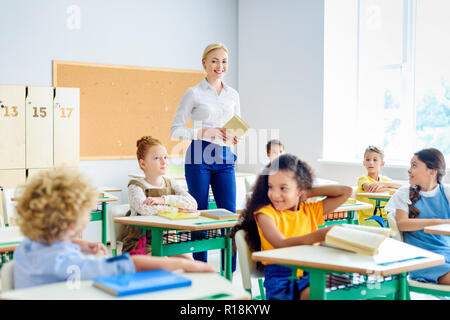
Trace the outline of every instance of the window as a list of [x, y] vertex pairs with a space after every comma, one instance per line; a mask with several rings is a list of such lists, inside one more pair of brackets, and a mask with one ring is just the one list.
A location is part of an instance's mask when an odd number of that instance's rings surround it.
[[450, 43], [448, 39], [450, 32], [450, 20], [445, 16], [450, 10], [450, 0], [325, 0], [324, 67], [324, 133], [323, 158], [327, 160], [348, 161], [361, 161], [365, 147], [372, 144], [384, 149], [387, 161], [391, 164], [406, 164], [414, 152], [423, 148], [435, 147], [442, 151], [450, 164], [450, 58]]

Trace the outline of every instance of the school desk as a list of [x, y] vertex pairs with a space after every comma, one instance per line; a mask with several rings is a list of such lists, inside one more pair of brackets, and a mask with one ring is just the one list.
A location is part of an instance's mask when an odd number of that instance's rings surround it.
[[13, 252], [17, 246], [21, 243], [24, 238], [20, 231], [19, 227], [14, 226], [12, 227], [6, 227], [0, 228], [0, 252], [1, 258], [0, 265], [6, 261], [6, 256], [8, 256], [11, 260]]
[[[118, 201], [118, 198], [105, 193], [105, 196], [101, 197], [98, 197], [98, 199], [97, 204], [101, 204], [101, 209], [96, 209], [92, 211], [91, 212], [91, 220], [89, 220], [93, 222], [97, 221], [101, 221], [102, 225], [102, 242], [106, 247], [107, 243], [107, 205], [109, 202], [113, 202]], [[18, 199], [12, 198], [11, 201], [15, 201]]]
[[[242, 212], [245, 208], [246, 204], [246, 196], [247, 192], [246, 185], [246, 180], [250, 179], [251, 180], [256, 179], [256, 175], [251, 173], [237, 172], [235, 173], [236, 183], [236, 212], [238, 213]], [[185, 178], [184, 167], [178, 167], [172, 166], [168, 168], [167, 177], [173, 179], [181, 186], [187, 191], [188, 191], [187, 183]], [[210, 185], [208, 193], [209, 194], [208, 201], [208, 209], [213, 209], [217, 208], [213, 195], [212, 190]], [[144, 175], [140, 173], [130, 174], [128, 175], [131, 179], [136, 178], [144, 178]]]
[[[141, 228], [144, 235], [147, 230], [151, 230], [151, 248], [153, 256], [168, 256], [219, 249], [225, 249], [224, 262], [224, 273], [226, 278], [231, 280], [232, 266], [232, 239], [228, 237], [232, 227], [237, 224], [237, 220], [218, 220], [202, 216], [194, 219], [186, 219], [172, 220], [159, 216], [131, 216], [129, 217], [120, 217], [114, 218], [114, 222]], [[191, 231], [207, 231], [207, 235], [206, 239], [196, 240], [191, 239]], [[223, 229], [222, 233], [216, 229]], [[211, 210], [201, 210], [207, 212]], [[176, 230], [176, 233], [170, 231]]]
[[349, 224], [353, 224], [358, 220], [354, 220], [355, 212], [359, 210], [369, 209], [373, 208], [373, 204], [365, 203], [357, 200], [355, 204], [344, 204], [335, 209], [332, 213], [327, 214], [325, 217], [325, 226], [336, 224], [342, 224], [344, 223]]
[[[443, 264], [445, 260], [443, 256], [405, 243], [388, 237], [381, 245], [377, 253], [373, 256], [358, 254], [343, 250], [324, 246], [310, 245], [296, 246], [252, 253], [253, 260], [283, 265], [292, 268], [294, 273], [298, 268], [310, 272], [310, 299], [315, 300], [338, 299], [342, 300], [363, 299], [371, 299], [383, 297], [388, 297], [400, 300], [410, 299], [406, 274], [407, 272]], [[353, 285], [348, 285], [343, 289], [332, 290], [326, 288], [326, 276], [330, 273], [357, 273], [370, 281]], [[374, 278], [384, 277], [384, 281], [376, 280], [376, 284], [371, 282]]]
[[102, 225], [102, 242], [106, 247], [107, 243], [107, 204], [110, 202], [118, 201], [118, 198], [115, 197], [107, 194], [106, 193], [104, 197], [99, 197], [98, 200], [98, 204], [101, 204], [101, 209], [97, 209], [91, 212], [91, 221], [101, 221]]
[[427, 233], [435, 234], [450, 235], [450, 224], [439, 224], [441, 225], [437, 225], [426, 227], [424, 228], [424, 232]]
[[240, 287], [235, 286], [229, 281], [215, 273], [179, 273], [183, 276], [192, 280], [192, 286], [157, 291], [148, 293], [137, 294], [121, 297], [117, 297], [93, 286], [92, 280], [84, 280], [79, 282], [69, 281], [58, 282], [53, 284], [46, 285], [8, 291], [0, 295], [0, 299], [29, 300], [204, 300], [211, 299], [215, 300], [220, 299], [227, 300], [250, 299], [250, 294]]
[[360, 193], [356, 193], [357, 198], [358, 197], [364, 197], [371, 200], [375, 200], [376, 202], [374, 210], [374, 216], [379, 209], [381, 215], [381, 209], [385, 206], [381, 206], [381, 202], [388, 202], [392, 196], [393, 195], [388, 192], [390, 191], [386, 191], [384, 192], [376, 192], [372, 193], [370, 192]]

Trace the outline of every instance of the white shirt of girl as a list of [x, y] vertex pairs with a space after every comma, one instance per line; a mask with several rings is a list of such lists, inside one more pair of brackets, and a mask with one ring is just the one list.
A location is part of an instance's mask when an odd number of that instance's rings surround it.
[[[191, 195], [172, 179], [169, 179], [172, 187], [176, 194], [174, 195], [166, 195], [162, 196], [165, 200], [166, 205], [148, 205], [143, 203], [147, 198], [143, 189], [136, 185], [130, 184], [128, 188], [129, 200], [131, 216], [135, 216], [138, 211], [140, 215], [156, 215], [160, 212], [178, 212], [178, 208], [197, 210], [197, 202]], [[165, 188], [166, 186], [165, 179], [162, 186], [154, 186], [150, 184], [142, 178], [136, 179], [148, 188]]]
[[[395, 213], [397, 209], [404, 210], [402, 211], [409, 212], [408, 204], [411, 204], [411, 200], [409, 198], [409, 186], [405, 187], [400, 187], [397, 191], [385, 206], [386, 211], [389, 212]], [[439, 184], [433, 190], [427, 191], [420, 191], [421, 197], [432, 197], [436, 196], [439, 191]], [[443, 184], [444, 194], [445, 194], [450, 206], [450, 185], [446, 184]]]

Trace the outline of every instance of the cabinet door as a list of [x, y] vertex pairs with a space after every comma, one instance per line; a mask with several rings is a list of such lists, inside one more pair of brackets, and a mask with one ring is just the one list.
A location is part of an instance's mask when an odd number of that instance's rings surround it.
[[0, 186], [1, 186], [6, 189], [15, 188], [16, 188], [24, 184], [26, 179], [25, 169], [12, 169], [8, 170], [0, 170]]
[[4, 85], [0, 85], [0, 159], [0, 169], [25, 169], [25, 86]]
[[26, 168], [46, 168], [53, 167], [53, 95], [54, 91], [52, 87], [27, 87], [27, 95], [25, 104], [26, 114]]
[[78, 88], [65, 88], [55, 87], [54, 112], [54, 166], [58, 167], [62, 166], [75, 167], [79, 166], [80, 144], [80, 92]]

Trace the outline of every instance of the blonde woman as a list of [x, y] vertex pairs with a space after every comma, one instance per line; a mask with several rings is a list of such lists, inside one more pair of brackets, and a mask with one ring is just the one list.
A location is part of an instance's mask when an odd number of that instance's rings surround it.
[[[236, 208], [236, 197], [235, 166], [236, 156], [229, 147], [224, 144], [227, 139], [227, 131], [221, 127], [235, 115], [240, 115], [240, 104], [238, 92], [224, 83], [223, 78], [228, 70], [228, 50], [223, 44], [215, 43], [207, 46], [203, 52], [202, 63], [206, 76], [204, 80], [194, 87], [189, 88], [181, 100], [170, 130], [172, 138], [177, 139], [192, 140], [185, 157], [185, 176], [190, 194], [196, 199], [200, 211], [208, 208], [208, 194], [210, 183], [217, 206], [235, 212]], [[207, 261], [207, 252], [194, 253], [194, 258], [198, 260]], [[195, 128], [187, 128], [186, 123], [190, 117]], [[198, 232], [192, 236], [202, 237], [204, 233]], [[235, 255], [233, 261], [233, 270], [235, 270]], [[232, 144], [237, 144], [238, 140], [234, 139]]]

